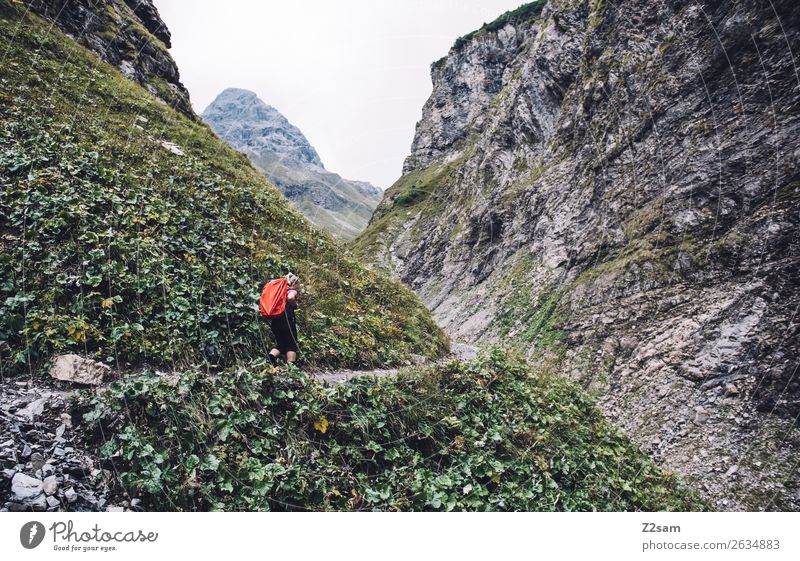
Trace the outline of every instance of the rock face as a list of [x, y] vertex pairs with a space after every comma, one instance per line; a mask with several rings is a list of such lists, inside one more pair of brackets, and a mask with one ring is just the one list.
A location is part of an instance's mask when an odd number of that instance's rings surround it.
[[300, 163], [324, 168], [317, 153], [299, 129], [290, 123], [279, 111], [260, 100], [255, 93], [243, 89], [229, 88], [221, 92], [217, 97], [204, 111], [201, 116], [223, 140], [239, 151], [257, 154], [268, 152], [282, 159], [290, 159]]
[[192, 118], [196, 118], [189, 101], [189, 93], [180, 81], [178, 69], [168, 50], [171, 46], [171, 35], [151, 0], [24, 0], [31, 11], [50, 21], [81, 44], [97, 53], [100, 57], [120, 70], [123, 75], [146, 88], [154, 96]]
[[53, 364], [49, 371], [50, 376], [55, 379], [85, 385], [98, 385], [102, 383], [104, 376], [108, 374], [111, 370], [108, 365], [72, 354], [68, 354], [59, 356], [54, 359]]
[[461, 39], [432, 69], [433, 86], [401, 177], [388, 191], [354, 249], [415, 288], [451, 334], [467, 341], [498, 341], [518, 346], [542, 364], [594, 390], [607, 415], [664, 466], [685, 475], [721, 509], [800, 509], [798, 416], [800, 412], [798, 358], [800, 151], [800, 85], [792, 53], [800, 52], [800, 14], [792, 2], [721, 1], [656, 3], [634, 0], [623, 3], [553, 0], [528, 5]]
[[259, 99], [255, 93], [246, 90], [230, 88], [223, 91], [201, 115], [217, 135], [237, 150], [246, 154], [257, 168], [276, 185], [297, 209], [318, 226], [344, 239], [351, 239], [365, 228], [382, 195], [379, 189], [366, 182], [347, 180], [325, 169], [316, 151], [298, 128], [293, 125], [279, 112]]

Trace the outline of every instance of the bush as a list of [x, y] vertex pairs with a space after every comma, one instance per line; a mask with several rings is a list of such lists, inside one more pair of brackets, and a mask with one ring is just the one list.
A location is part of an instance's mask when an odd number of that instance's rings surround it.
[[609, 424], [585, 393], [571, 383], [532, 371], [525, 363], [496, 349], [469, 363], [454, 362], [420, 371], [407, 371], [395, 378], [361, 378], [333, 387], [318, 383], [300, 371], [281, 378], [241, 367], [213, 377], [197, 371], [181, 373], [173, 381], [150, 374], [114, 385], [104, 395], [86, 397], [81, 406], [96, 443], [118, 477], [118, 492], [144, 496], [147, 507], [162, 510], [583, 510], [689, 510], [705, 508], [674, 476], [666, 474]]

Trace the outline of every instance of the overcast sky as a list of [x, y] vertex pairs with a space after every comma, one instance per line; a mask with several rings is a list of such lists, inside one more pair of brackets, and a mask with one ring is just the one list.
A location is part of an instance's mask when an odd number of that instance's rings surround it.
[[520, 0], [153, 0], [172, 35], [172, 53], [198, 114], [227, 86], [252, 90], [298, 126], [317, 150], [326, 168], [350, 179], [365, 180], [385, 189], [400, 176], [403, 158], [408, 154], [416, 122], [420, 119], [422, 106], [431, 92], [430, 63], [445, 55], [455, 39], [525, 2]]

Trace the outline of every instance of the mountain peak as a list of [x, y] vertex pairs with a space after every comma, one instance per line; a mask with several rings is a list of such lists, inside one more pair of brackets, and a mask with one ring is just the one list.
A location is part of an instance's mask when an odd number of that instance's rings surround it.
[[278, 110], [262, 101], [255, 92], [239, 88], [225, 88], [203, 112], [201, 116], [215, 131], [220, 137], [237, 150], [247, 153], [256, 154], [270, 152], [282, 159], [288, 159], [325, 169], [319, 155], [299, 129], [288, 121]]
[[291, 203], [316, 225], [344, 239], [351, 239], [365, 228], [382, 195], [381, 191], [369, 183], [349, 180], [325, 169], [317, 153], [299, 129], [290, 123], [278, 110], [262, 101], [255, 92], [239, 88], [225, 88], [200, 116], [220, 138], [237, 150], [246, 154], [254, 165], [288, 198]]

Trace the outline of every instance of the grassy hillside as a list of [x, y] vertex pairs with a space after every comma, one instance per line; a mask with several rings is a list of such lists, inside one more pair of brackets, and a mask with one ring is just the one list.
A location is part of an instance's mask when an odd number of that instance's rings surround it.
[[410, 370], [394, 378], [362, 378], [334, 387], [318, 384], [300, 372], [283, 378], [239, 368], [215, 377], [199, 372], [184, 372], [171, 379], [150, 374], [115, 385], [101, 397], [93, 394], [83, 402], [84, 420], [105, 457], [113, 460], [119, 496], [142, 497], [147, 508], [162, 510], [527, 510], [539, 511], [636, 510], [702, 510], [706, 506], [673, 475], [666, 474], [608, 423], [582, 390], [562, 379], [533, 372], [523, 363], [496, 349], [466, 364], [457, 362], [420, 371]]
[[175, 366], [198, 364], [224, 366], [263, 355], [272, 341], [267, 327], [255, 310], [262, 283], [291, 269], [305, 281], [302, 312], [298, 314], [301, 354], [311, 364], [357, 365], [399, 363], [411, 353], [439, 355], [448, 342], [415, 295], [397, 283], [365, 269], [342, 253], [330, 237], [312, 228], [247, 160], [218, 139], [205, 124], [194, 122], [160, 102], [90, 52], [16, 4], [0, 1], [0, 85], [0, 368], [3, 374], [35, 370], [54, 354], [76, 351], [121, 367], [140, 364]]

